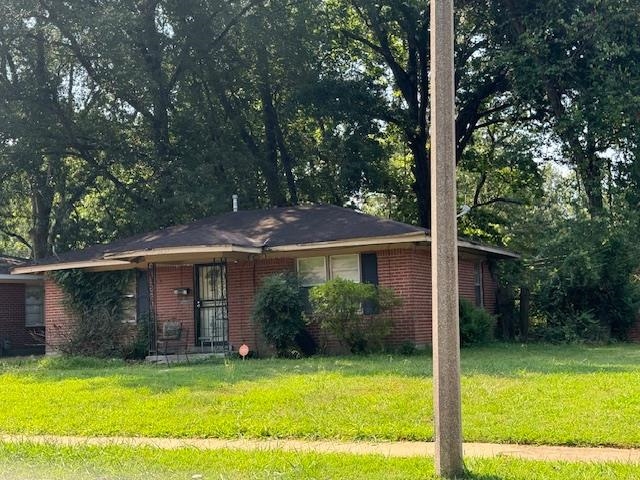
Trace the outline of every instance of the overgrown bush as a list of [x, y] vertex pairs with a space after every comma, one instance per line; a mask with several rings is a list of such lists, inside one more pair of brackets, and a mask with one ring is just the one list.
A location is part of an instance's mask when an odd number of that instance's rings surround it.
[[491, 340], [492, 336], [492, 332], [495, 325], [495, 318], [485, 310], [474, 306], [468, 300], [461, 298], [459, 302], [460, 341], [462, 346], [466, 346], [484, 344]]
[[81, 270], [64, 270], [52, 274], [53, 278], [61, 288], [65, 296], [65, 305], [72, 317], [71, 329], [60, 329], [63, 341], [57, 348], [61, 353], [72, 356], [109, 357], [119, 357], [122, 353], [123, 343], [127, 341], [127, 325], [123, 323], [123, 297], [132, 282], [132, 271], [102, 272], [89, 272]]
[[[563, 341], [601, 341], [612, 337], [624, 340], [627, 330], [636, 318], [640, 296], [637, 278], [639, 263], [639, 244], [634, 235], [623, 228], [611, 229], [601, 220], [575, 220], [553, 236], [541, 252], [533, 270], [533, 277], [535, 282], [534, 301], [537, 334], [546, 340]], [[543, 328], [551, 331], [545, 333]]]
[[304, 304], [301, 286], [297, 277], [291, 274], [275, 274], [265, 278], [256, 296], [252, 317], [254, 322], [261, 327], [265, 340], [276, 349], [277, 356], [289, 356], [296, 347], [296, 337], [300, 337], [305, 328], [305, 323], [303, 315]]
[[603, 343], [609, 340], [609, 333], [608, 328], [599, 321], [592, 312], [585, 311], [566, 314], [560, 314], [555, 317], [546, 319], [542, 322], [533, 322], [531, 335], [534, 339], [545, 342], [556, 343], [579, 343], [583, 342], [592, 343]]
[[148, 354], [149, 348], [149, 333], [150, 323], [148, 318], [142, 318], [144, 319], [139, 319], [134, 331], [129, 331], [129, 338], [120, 346], [120, 356], [126, 360], [144, 360]]
[[[391, 289], [363, 283], [356, 283], [348, 280], [337, 278], [315, 287], [310, 290], [310, 301], [314, 320], [318, 321], [321, 328], [334, 334], [340, 342], [349, 348], [352, 353], [364, 353], [382, 350], [385, 337], [390, 333], [391, 321], [384, 314], [395, 305], [399, 305], [400, 301]], [[362, 312], [365, 305], [377, 313], [369, 315]]]

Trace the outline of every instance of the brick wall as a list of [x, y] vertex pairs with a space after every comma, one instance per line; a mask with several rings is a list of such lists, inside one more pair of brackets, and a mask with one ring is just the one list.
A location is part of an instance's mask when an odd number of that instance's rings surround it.
[[393, 289], [402, 300], [402, 305], [395, 308], [391, 313], [393, 328], [388, 340], [391, 345], [400, 345], [405, 342], [411, 342], [419, 346], [425, 346], [431, 342], [432, 327], [431, 320], [431, 262], [429, 249], [391, 249], [377, 252], [379, 285]]
[[497, 279], [492, 269], [492, 265], [484, 260], [482, 264], [483, 297], [484, 307], [489, 313], [494, 314], [496, 313], [497, 297], [497, 287], [498, 289]]
[[473, 305], [475, 305], [475, 265], [477, 262], [475, 259], [459, 258], [458, 270], [459, 292], [459, 296], [469, 301]]
[[39, 330], [36, 328], [27, 328], [25, 325], [25, 285], [17, 283], [7, 283], [5, 284], [0, 284], [0, 351], [5, 354], [24, 353], [32, 349], [35, 341], [29, 332], [35, 330]]
[[[194, 300], [194, 267], [190, 265], [155, 265], [155, 278], [151, 279], [152, 297], [153, 306], [156, 316], [156, 324], [160, 330], [162, 323], [169, 321], [177, 321], [183, 323], [183, 337], [186, 345], [195, 345]], [[174, 290], [178, 288], [189, 288], [189, 295], [175, 295]]]
[[630, 329], [628, 332], [628, 339], [632, 342], [636, 343], [640, 343], [640, 318], [638, 318], [635, 323]]
[[64, 303], [64, 294], [61, 288], [51, 279], [47, 278], [44, 283], [45, 292], [44, 309], [46, 337], [46, 353], [51, 354], [55, 353], [59, 346], [65, 343], [70, 336], [71, 327], [73, 323], [73, 317], [66, 309]]
[[268, 348], [251, 321], [251, 312], [254, 302], [256, 292], [265, 277], [274, 273], [295, 270], [295, 259], [287, 258], [277, 258], [275, 259], [259, 259], [244, 261], [230, 262], [227, 265], [228, 304], [229, 328], [229, 340], [233, 350], [237, 351], [238, 347], [245, 342], [252, 350], [263, 351]]

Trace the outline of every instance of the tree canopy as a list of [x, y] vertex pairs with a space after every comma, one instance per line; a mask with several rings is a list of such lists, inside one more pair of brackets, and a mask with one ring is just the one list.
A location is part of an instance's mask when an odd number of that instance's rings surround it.
[[[318, 202], [350, 206], [428, 227], [430, 222], [429, 63], [429, 4], [412, 0], [4, 0], [0, 7], [0, 249], [33, 258], [228, 210], [232, 193], [239, 194], [241, 209]], [[459, 224], [462, 235], [521, 250], [527, 259], [544, 255], [545, 242], [531, 233], [531, 218], [560, 236], [554, 246], [569, 248], [561, 233], [572, 222], [592, 222], [591, 227], [629, 232], [636, 228], [640, 179], [638, 130], [640, 105], [640, 0], [576, 0], [564, 1], [463, 0], [456, 2], [455, 81], [457, 101], [456, 135], [459, 203], [470, 208]], [[552, 177], [564, 177], [567, 194], [559, 200]]]

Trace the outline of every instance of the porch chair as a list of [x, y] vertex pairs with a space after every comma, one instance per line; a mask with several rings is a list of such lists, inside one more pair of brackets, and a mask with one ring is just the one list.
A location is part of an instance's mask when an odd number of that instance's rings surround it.
[[186, 341], [187, 336], [184, 328], [182, 322], [172, 321], [167, 321], [162, 324], [161, 334], [157, 340], [157, 355], [164, 355], [167, 365], [169, 365], [168, 354], [176, 354], [179, 360], [180, 349], [183, 349], [187, 363], [189, 363], [188, 348]]

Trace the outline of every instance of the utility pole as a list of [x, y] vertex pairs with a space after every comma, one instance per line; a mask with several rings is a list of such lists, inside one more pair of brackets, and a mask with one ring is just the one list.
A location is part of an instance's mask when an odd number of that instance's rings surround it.
[[431, 140], [431, 213], [433, 309], [433, 362], [436, 474], [449, 479], [462, 476], [463, 470], [460, 372], [459, 318], [458, 303], [458, 268], [456, 200], [455, 123], [454, 51], [454, 29], [453, 0], [431, 0], [430, 10]]

